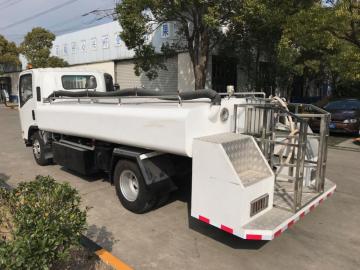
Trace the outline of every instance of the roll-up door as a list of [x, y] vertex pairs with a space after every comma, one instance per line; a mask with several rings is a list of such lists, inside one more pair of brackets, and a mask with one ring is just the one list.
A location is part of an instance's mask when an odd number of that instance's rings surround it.
[[167, 70], [159, 70], [157, 79], [151, 80], [148, 79], [145, 74], [141, 74], [140, 76], [136, 76], [134, 72], [134, 64], [132, 60], [120, 61], [116, 62], [115, 70], [115, 74], [116, 82], [120, 85], [120, 89], [130, 88], [137, 87], [139, 88], [143, 86], [147, 89], [151, 90], [155, 90], [165, 92], [176, 92], [178, 87], [178, 65], [177, 57], [170, 58], [166, 62]]

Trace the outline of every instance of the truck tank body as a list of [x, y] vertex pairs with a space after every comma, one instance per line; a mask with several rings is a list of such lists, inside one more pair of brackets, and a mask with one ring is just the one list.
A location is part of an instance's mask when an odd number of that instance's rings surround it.
[[[207, 101], [188, 102], [180, 104], [174, 102], [154, 103], [148, 101], [123, 103], [122, 104], [112, 103], [65, 101], [60, 100], [49, 103], [39, 103], [36, 112], [38, 128], [46, 131], [106, 141], [108, 142], [144, 148], [163, 152], [192, 157], [192, 146], [194, 138], [232, 131], [234, 104], [245, 103], [245, 99], [233, 99], [223, 99], [221, 105], [212, 105]], [[224, 108], [228, 109], [230, 115], [226, 121], [221, 120], [220, 114]]]

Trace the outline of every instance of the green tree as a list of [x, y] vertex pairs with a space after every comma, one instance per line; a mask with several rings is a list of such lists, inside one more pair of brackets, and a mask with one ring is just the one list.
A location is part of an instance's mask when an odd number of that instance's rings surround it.
[[284, 83], [282, 77], [288, 77], [286, 70], [282, 69], [278, 62], [277, 53], [277, 48], [283, 33], [283, 26], [286, 22], [288, 17], [310, 7], [314, 1], [312, 0], [301, 0], [297, 1], [287, 0], [244, 0], [236, 6], [230, 21], [228, 38], [221, 44], [221, 54], [235, 57], [239, 59], [238, 66], [246, 75], [247, 79], [247, 87], [251, 90], [266, 91], [269, 95], [271, 90]]
[[19, 65], [20, 65], [19, 56], [19, 51], [14, 42], [9, 42], [4, 36], [0, 35], [0, 74], [5, 71], [8, 71], [14, 69], [16, 70]]
[[[135, 54], [135, 72], [138, 76], [142, 71], [151, 79], [156, 78], [158, 69], [165, 69], [164, 60], [168, 57], [172, 56], [177, 50], [188, 50], [193, 66], [195, 81], [195, 89], [201, 89], [205, 87], [207, 66], [210, 53], [215, 47], [224, 37], [223, 28], [227, 25], [235, 6], [242, 1], [232, 1], [219, 0], [215, 1], [201, 0], [172, 1], [160, 0], [123, 0], [117, 5], [116, 10], [119, 18], [119, 22], [123, 29], [121, 36], [128, 48], [134, 50]], [[150, 34], [165, 22], [174, 22], [177, 26], [177, 33], [179, 37], [177, 44], [164, 44], [160, 52], [156, 52], [155, 48], [148, 39]]]
[[360, 2], [357, 0], [329, 0], [326, 2], [332, 6], [328, 11], [330, 16], [326, 17], [324, 21], [320, 25], [320, 27], [331, 34], [338, 39], [345, 41], [355, 46], [360, 50]]
[[278, 47], [278, 55], [280, 63], [283, 68], [294, 74], [302, 76], [308, 79], [313, 78], [331, 81], [337, 95], [344, 95], [338, 91], [338, 86], [352, 82], [360, 82], [360, 56], [359, 37], [360, 10], [359, 2], [354, 0], [340, 0], [333, 3], [329, 6], [325, 6], [321, 3], [314, 4], [310, 9], [304, 10], [293, 16], [289, 17], [284, 27], [284, 31]]
[[65, 61], [59, 58], [54, 56], [50, 56], [50, 50], [52, 47], [52, 43], [55, 39], [55, 35], [49, 31], [40, 27], [36, 27], [38, 28], [33, 28], [31, 32], [30, 32], [25, 36], [24, 40], [21, 44], [20, 48], [22, 53], [23, 53], [34, 68], [55, 67], [63, 67], [68, 65]]

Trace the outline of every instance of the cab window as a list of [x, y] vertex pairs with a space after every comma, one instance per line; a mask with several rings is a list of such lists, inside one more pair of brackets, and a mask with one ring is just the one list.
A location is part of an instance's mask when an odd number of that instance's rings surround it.
[[95, 77], [91, 75], [65, 75], [61, 77], [62, 81], [62, 85], [64, 89], [69, 90], [88, 89], [93, 89], [97, 87], [97, 83]]
[[20, 103], [21, 108], [27, 101], [33, 97], [32, 86], [32, 75], [30, 74], [25, 74], [20, 77], [19, 87]]

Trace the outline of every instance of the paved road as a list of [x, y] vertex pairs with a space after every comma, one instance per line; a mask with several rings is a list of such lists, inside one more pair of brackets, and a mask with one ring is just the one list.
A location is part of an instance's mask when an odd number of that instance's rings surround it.
[[111, 185], [101, 176], [85, 179], [70, 173], [56, 165], [38, 167], [33, 160], [31, 149], [25, 148], [20, 137], [19, 121], [17, 111], [0, 107], [0, 177], [6, 179], [10, 185], [15, 185], [21, 181], [32, 179], [39, 174], [52, 176], [61, 181], [68, 181], [81, 192], [85, 205], [93, 207], [88, 214], [89, 236], [124, 261], [136, 269], [202, 269], [206, 270], [231, 269], [265, 269], [269, 270], [292, 269], [360, 269], [360, 208], [360, 152], [330, 149], [327, 176], [338, 184], [338, 188], [335, 195], [278, 238], [270, 242], [244, 241], [189, 217], [188, 211], [189, 199], [189, 190], [185, 188], [173, 194], [170, 203], [152, 212], [142, 215], [135, 215], [122, 208]]

